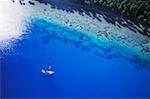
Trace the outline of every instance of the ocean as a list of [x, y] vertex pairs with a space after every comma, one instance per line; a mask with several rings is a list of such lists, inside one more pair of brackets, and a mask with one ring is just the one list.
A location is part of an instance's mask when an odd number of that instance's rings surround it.
[[[142, 97], [146, 98], [150, 97], [150, 71], [146, 67], [150, 65], [150, 64], [139, 60], [135, 56], [134, 52], [133, 50], [118, 44], [109, 42], [104, 40], [99, 40], [88, 34], [73, 28], [69, 28], [65, 26], [39, 18], [35, 18], [28, 24], [28, 28], [24, 32], [23, 39], [19, 39], [13, 43], [12, 50], [8, 51], [2, 51], [1, 58], [1, 96], [4, 98], [32, 98], [82, 98], [86, 98], [119, 97]], [[51, 75], [46, 75], [41, 72], [41, 69], [46, 69], [50, 66], [55, 73]]]

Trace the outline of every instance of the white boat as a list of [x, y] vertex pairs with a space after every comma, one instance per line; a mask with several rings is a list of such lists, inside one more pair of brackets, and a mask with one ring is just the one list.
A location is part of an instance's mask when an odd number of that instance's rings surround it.
[[51, 70], [51, 66], [49, 66], [49, 67], [46, 71], [45, 69], [41, 69], [41, 72], [46, 75], [51, 75], [55, 73], [53, 72], [55, 71]]

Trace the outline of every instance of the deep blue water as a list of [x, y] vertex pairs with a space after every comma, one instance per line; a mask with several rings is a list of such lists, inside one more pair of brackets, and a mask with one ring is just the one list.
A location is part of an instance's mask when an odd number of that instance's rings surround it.
[[[24, 34], [24, 39], [16, 41], [13, 47], [14, 51], [7, 53], [8, 52], [2, 53], [1, 64], [1, 75], [2, 73], [1, 89], [2, 97], [52, 97], [50, 98], [61, 97], [97, 97], [150, 97], [150, 71], [143, 69], [145, 65], [150, 65], [150, 64], [146, 64], [141, 61], [137, 62], [133, 55], [132, 51], [131, 51], [120, 45], [116, 45], [112, 46], [109, 42], [101, 41], [97, 41], [92, 37], [74, 29], [68, 28], [58, 24], [41, 19], [34, 19], [29, 25], [25, 35]], [[41, 68], [47, 68], [50, 64], [55, 72], [55, 75], [47, 76], [41, 73]], [[141, 66], [143, 68], [137, 68]]]

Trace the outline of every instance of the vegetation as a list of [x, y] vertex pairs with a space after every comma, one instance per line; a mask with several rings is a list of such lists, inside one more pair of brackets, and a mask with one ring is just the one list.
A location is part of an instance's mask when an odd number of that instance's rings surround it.
[[84, 0], [84, 3], [89, 4], [96, 4], [106, 6], [112, 10], [114, 11], [115, 10], [119, 11], [119, 12], [128, 16], [128, 17], [138, 21], [143, 24], [146, 25], [150, 26], [150, 1], [148, 0]]

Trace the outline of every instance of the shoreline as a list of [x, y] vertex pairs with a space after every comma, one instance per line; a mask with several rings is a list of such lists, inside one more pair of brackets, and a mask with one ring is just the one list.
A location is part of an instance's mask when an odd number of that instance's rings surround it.
[[[93, 15], [97, 13], [100, 14], [104, 15], [108, 17], [113, 17], [112, 18], [110, 21], [109, 18], [108, 18], [108, 22], [111, 22], [112, 24], [116, 23], [112, 21], [115, 20], [120, 21], [120, 24], [126, 27], [130, 28], [132, 31], [132, 28], [136, 28], [140, 34], [150, 37], [150, 30], [149, 26], [145, 25], [147, 24], [138, 23], [140, 22], [136, 20], [125, 15], [126, 14], [121, 14], [120, 12], [113, 10], [115, 11], [109, 10], [111, 9], [105, 6], [99, 5], [90, 4], [92, 5], [84, 4], [83, 2], [79, 2], [74, 0], [64, 1], [51, 0], [47, 1], [41, 0], [43, 1], [39, 0], [35, 0], [39, 2], [47, 5], [48, 4], [52, 5], [54, 7], [71, 12], [72, 12], [71, 10], [74, 9], [78, 9], [79, 12], [80, 10], [82, 14], [81, 8], [82, 9], [88, 14], [89, 11], [93, 13]], [[63, 8], [63, 6], [69, 6], [69, 9], [71, 5], [72, 9], [70, 10], [66, 9]], [[126, 21], [126, 24], [122, 23], [124, 24], [121, 23], [123, 22], [122, 19]], [[119, 20], [116, 18], [120, 18]], [[134, 26], [135, 25], [137, 26]]]
[[[93, 14], [91, 11], [85, 12], [85, 11], [81, 9], [82, 13], [78, 10], [72, 9], [72, 12], [53, 7], [53, 5], [47, 4], [47, 5], [42, 3], [42, 4], [37, 1], [38, 2], [34, 2], [34, 5], [29, 5], [27, 0], [27, 4], [23, 5], [20, 5], [19, 2], [11, 3], [12, 8], [7, 7], [15, 12], [14, 8], [15, 9], [18, 9], [18, 12], [24, 12], [24, 15], [22, 15], [27, 17], [24, 19], [39, 17], [41, 17], [51, 21], [51, 20], [59, 24], [65, 25], [65, 26], [73, 28], [84, 32], [94, 36], [97, 39], [101, 38], [106, 39], [109, 41], [114, 41], [127, 46], [133, 48], [137, 49], [149, 56], [150, 48], [150, 42], [149, 37], [144, 36], [137, 31], [136, 32], [136, 28], [135, 31], [130, 30], [128, 27], [121, 26], [116, 20], [114, 23], [118, 25], [115, 25], [110, 22], [110, 24], [105, 17], [109, 17], [102, 14], [95, 13], [95, 16]], [[67, 6], [67, 8], [70, 7], [70, 9], [73, 7], [71, 6]], [[123, 19], [124, 23], [126, 22]], [[97, 18], [95, 18], [96, 15]], [[98, 19], [99, 17], [99, 21]]]

